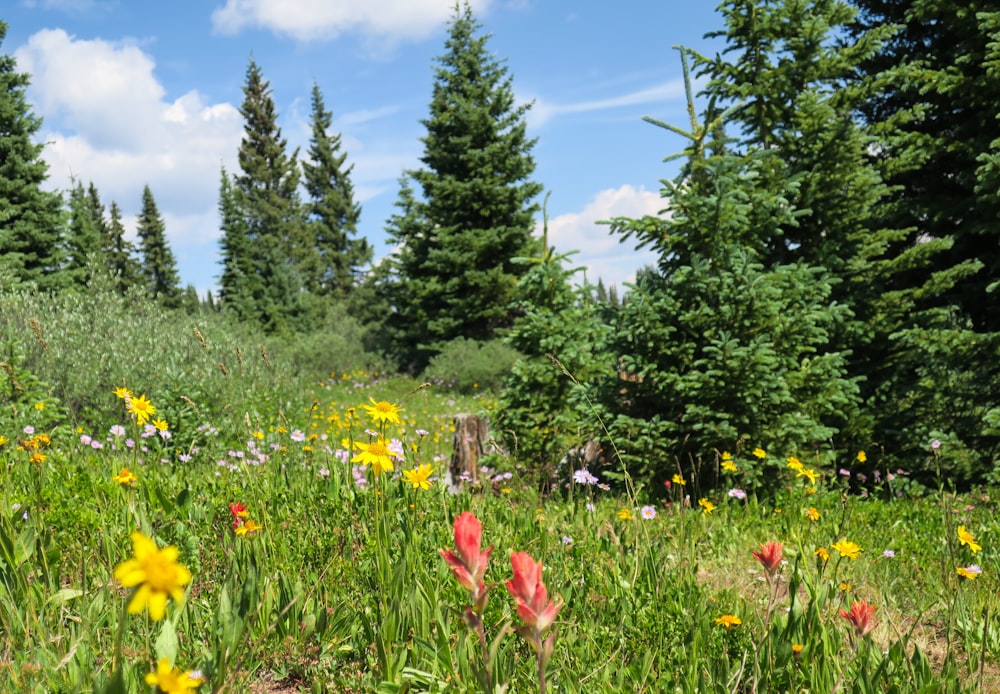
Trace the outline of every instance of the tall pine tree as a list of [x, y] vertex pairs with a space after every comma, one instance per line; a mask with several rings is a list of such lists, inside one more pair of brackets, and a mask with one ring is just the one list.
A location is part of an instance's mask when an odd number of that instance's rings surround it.
[[[247, 71], [240, 111], [244, 119], [244, 134], [238, 154], [240, 170], [225, 193], [230, 199], [220, 201], [220, 206], [232, 207], [223, 217], [223, 244], [222, 296], [227, 305], [229, 296], [237, 296], [242, 305], [236, 311], [250, 314], [267, 330], [277, 332], [293, 328], [295, 319], [301, 311], [301, 295], [302, 283], [297, 266], [309, 246], [305, 233], [302, 207], [298, 196], [299, 174], [296, 151], [289, 155], [286, 142], [277, 123], [277, 114], [269, 85], [255, 61], [251, 59]], [[232, 258], [237, 258], [238, 267], [227, 267]], [[242, 232], [244, 239], [233, 238]]]
[[306, 230], [307, 245], [303, 249], [299, 267], [305, 289], [316, 295], [345, 295], [353, 288], [362, 266], [371, 260], [372, 249], [364, 238], [356, 238], [361, 209], [354, 201], [354, 191], [350, 176], [353, 166], [346, 166], [347, 152], [340, 153], [341, 135], [329, 133], [333, 114], [327, 111], [318, 85], [314, 83], [312, 91], [312, 133], [309, 150], [309, 160], [302, 163], [304, 185], [309, 197]]
[[103, 254], [105, 242], [104, 230], [107, 225], [103, 217], [104, 209], [95, 185], [91, 182], [86, 189], [78, 179], [69, 192], [69, 228], [64, 240], [66, 261], [63, 269], [68, 279], [75, 288], [84, 289], [89, 286], [94, 272], [103, 268]]
[[[60, 239], [63, 227], [60, 196], [40, 188], [48, 176], [47, 165], [41, 157], [43, 146], [31, 141], [41, 126], [41, 120], [32, 114], [24, 96], [30, 76], [16, 71], [16, 62], [12, 56], [0, 54], [0, 289], [4, 282], [17, 283], [30, 283], [45, 291], [62, 288], [66, 277], [59, 272], [62, 262]], [[0, 46], [5, 38], [7, 25], [0, 20]]]
[[150, 188], [146, 185], [143, 192], [142, 208], [137, 221], [137, 232], [142, 260], [141, 269], [145, 285], [149, 294], [157, 299], [167, 307], [176, 308], [180, 305], [181, 292], [175, 258], [166, 236], [165, 225]]
[[141, 284], [141, 268], [137, 255], [137, 250], [133, 244], [125, 238], [125, 232], [120, 209], [116, 202], [112, 201], [109, 209], [108, 240], [108, 246], [106, 250], [106, 257], [116, 288], [123, 293], [135, 286]]
[[386, 230], [398, 247], [392, 261], [394, 280], [390, 287], [396, 311], [393, 320], [401, 330], [396, 342], [405, 365], [419, 370], [445, 342], [460, 337], [488, 341], [513, 324], [512, 304], [518, 279], [527, 268], [512, 262], [514, 258], [536, 255], [537, 242], [533, 237], [534, 198], [541, 192], [541, 185], [529, 180], [535, 166], [531, 151], [536, 141], [527, 137], [525, 118], [529, 105], [516, 105], [508, 69], [487, 51], [488, 36], [476, 35], [480, 27], [467, 4], [457, 9], [449, 29], [445, 53], [438, 60], [429, 117], [421, 123], [425, 126], [423, 167], [407, 175], [421, 189], [419, 200], [408, 183], [400, 191], [400, 213], [392, 218]]

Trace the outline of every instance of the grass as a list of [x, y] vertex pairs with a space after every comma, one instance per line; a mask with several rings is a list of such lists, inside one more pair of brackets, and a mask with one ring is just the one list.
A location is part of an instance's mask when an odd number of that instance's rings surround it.
[[[200, 346], [190, 330], [171, 326], [175, 343], [187, 334], [195, 347], [184, 358], [166, 355], [175, 372], [166, 380], [149, 365], [150, 387], [124, 362], [121, 381], [102, 357], [100, 385], [76, 373], [90, 393], [69, 392], [45, 358], [61, 364], [74, 357], [46, 330], [49, 358], [13, 327], [7, 362], [23, 390], [10, 389], [0, 432], [0, 592], [0, 690], [14, 692], [142, 692], [161, 661], [204, 679], [197, 691], [414, 692], [484, 691], [487, 670], [492, 691], [539, 691], [538, 661], [505, 582], [512, 579], [511, 553], [526, 552], [545, 566], [541, 577], [559, 611], [551, 655], [544, 667], [549, 692], [993, 691], [999, 685], [996, 556], [997, 505], [986, 488], [958, 494], [919, 488], [896, 470], [862, 482], [846, 464], [820, 469], [814, 483], [784, 462], [794, 451], [768, 451], [765, 483], [755, 490], [746, 486], [762, 461], [738, 453], [716, 489], [691, 495], [692, 478], [656, 489], [608, 489], [563, 470], [556, 492], [544, 498], [521, 480], [531, 478], [530, 462], [491, 456], [480, 486], [464, 484], [453, 494], [443, 480], [451, 450], [453, 417], [460, 412], [492, 413], [491, 394], [460, 395], [405, 378], [352, 372], [316, 376], [286, 372], [277, 351], [267, 366], [252, 345], [241, 349], [244, 361], [223, 374], [216, 364], [238, 360]], [[191, 573], [181, 601], [169, 600], [163, 620], [126, 612], [132, 595], [114, 572], [133, 555], [132, 534], [139, 530], [160, 548], [177, 547], [177, 561]], [[438, 552], [456, 547], [452, 523], [467, 510], [482, 522], [482, 547], [494, 546], [484, 578], [490, 600], [469, 618], [469, 597]], [[374, 430], [403, 452], [391, 471], [377, 476], [350, 462]], [[126, 384], [152, 402], [172, 433], [145, 435], [113, 388]], [[402, 407], [400, 423], [373, 421], [364, 408], [375, 399]], [[859, 601], [876, 606], [869, 633], [841, 615]], [[416, 488], [399, 474], [423, 464], [434, 466], [435, 479], [428, 490]], [[781, 558], [770, 571], [751, 554], [770, 541], [782, 543]], [[201, 325], [210, 343], [231, 344], [215, 325]], [[854, 560], [835, 550], [847, 541], [861, 548]], [[170, 351], [167, 338], [150, 335], [142, 343]], [[231, 503], [247, 507], [234, 529]], [[87, 407], [65, 408], [68, 396]], [[240, 535], [251, 519], [260, 529]], [[474, 627], [481, 622], [486, 654]]]

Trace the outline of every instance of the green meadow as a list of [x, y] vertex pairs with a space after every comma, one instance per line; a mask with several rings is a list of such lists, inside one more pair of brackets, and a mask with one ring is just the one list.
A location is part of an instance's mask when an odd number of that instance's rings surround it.
[[[477, 481], [447, 480], [456, 414], [492, 415], [494, 392], [460, 392], [366, 368], [361, 350], [331, 345], [321, 369], [303, 368], [292, 346], [257, 341], [217, 317], [148, 310], [113, 294], [56, 298], [4, 297], [0, 474], [0, 690], [15, 692], [202, 692], [510, 692], [993, 691], [997, 684], [996, 504], [989, 488], [953, 493], [946, 478], [935, 487], [917, 484], [905, 470], [883, 468], [874, 450], [826, 465], [797, 451], [760, 450], [752, 442], [713, 463], [721, 483], [704, 496], [689, 496], [695, 471], [679, 464], [675, 477], [656, 489], [606, 475], [606, 470], [559, 468], [543, 494], [528, 462], [497, 448], [479, 460]], [[528, 589], [514, 580], [511, 558], [519, 552], [542, 566]], [[455, 536], [455, 521], [467, 511], [480, 523], [481, 543]], [[927, 449], [928, 459], [949, 455], [945, 445]], [[750, 485], [768, 462], [766, 481]]]

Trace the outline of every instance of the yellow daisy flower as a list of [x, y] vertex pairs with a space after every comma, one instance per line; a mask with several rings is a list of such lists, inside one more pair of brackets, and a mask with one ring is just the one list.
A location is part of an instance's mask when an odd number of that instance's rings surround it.
[[184, 588], [191, 580], [192, 576], [188, 569], [177, 561], [179, 550], [172, 545], [161, 549], [157, 547], [154, 541], [137, 530], [131, 536], [134, 549], [134, 557], [119, 564], [114, 571], [114, 576], [124, 588], [136, 588], [127, 609], [130, 614], [136, 614], [148, 608], [150, 618], [156, 621], [164, 619], [168, 597], [172, 597], [178, 604], [184, 601]]

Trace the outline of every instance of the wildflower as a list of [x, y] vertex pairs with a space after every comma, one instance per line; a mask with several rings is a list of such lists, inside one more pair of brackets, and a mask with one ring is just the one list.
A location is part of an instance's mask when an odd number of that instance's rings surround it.
[[715, 505], [711, 502], [705, 498], [701, 498], [698, 503], [702, 510], [704, 514], [709, 514], [715, 510]]
[[648, 520], [655, 518], [656, 513], [655, 507], [647, 505], [648, 506], [643, 506], [640, 510], [640, 514], [643, 519]]
[[792, 644], [791, 649], [793, 656], [797, 658], [801, 656], [803, 649], [803, 644]]
[[731, 454], [727, 451], [722, 453], [721, 466], [724, 471], [731, 472], [736, 472], [738, 469], [733, 460]]
[[942, 444], [940, 440], [937, 439], [933, 439], [930, 445], [931, 445], [932, 450], [936, 450], [940, 449]]
[[862, 637], [871, 631], [875, 625], [872, 619], [877, 607], [864, 600], [855, 600], [851, 606], [850, 611], [840, 610], [840, 615], [853, 625], [856, 637]]
[[408, 482], [412, 484], [413, 488], [418, 488], [424, 490], [429, 490], [431, 483], [429, 479], [433, 471], [429, 464], [422, 464], [416, 468], [403, 472], [404, 479]]
[[454, 542], [457, 554], [450, 550], [439, 549], [439, 553], [446, 562], [455, 577], [466, 590], [470, 591], [475, 611], [480, 612], [486, 607], [488, 588], [482, 583], [493, 546], [481, 552], [482, 525], [477, 517], [466, 510], [455, 519], [454, 528]]
[[248, 518], [237, 527], [234, 528], [235, 535], [242, 537], [253, 537], [262, 527], [253, 520]]
[[867, 461], [867, 457], [865, 451], [861, 450], [857, 453], [856, 457], [857, 461], [861, 463], [865, 463]]
[[45, 409], [45, 403], [43, 402], [38, 402], [34, 404], [34, 409], [38, 411], [41, 411]]
[[137, 480], [137, 476], [127, 468], [123, 467], [120, 472], [112, 477], [112, 480], [124, 486], [128, 486]]
[[114, 394], [121, 399], [126, 400], [132, 397], [132, 392], [128, 389], [124, 387], [119, 387], [114, 389]]
[[533, 631], [539, 642], [539, 644], [531, 640], [537, 651], [541, 646], [540, 637], [553, 623], [562, 605], [548, 600], [548, 593], [542, 578], [542, 565], [540, 561], [536, 563], [530, 555], [525, 552], [514, 552], [511, 557], [511, 564], [513, 572], [513, 579], [506, 582], [507, 589], [515, 599], [517, 612], [525, 626]]
[[894, 550], [890, 549], [887, 549], [883, 551], [882, 556], [885, 558], [894, 558], [895, 554]]
[[2, 447], [10, 441], [10, 439], [2, 435], [0, 435], [0, 447]]
[[573, 476], [573, 480], [576, 484], [587, 485], [593, 485], [598, 483], [598, 478], [585, 469], [575, 470]]
[[173, 667], [169, 659], [164, 658], [159, 661], [155, 672], [148, 673], [145, 677], [146, 684], [156, 687], [158, 692], [165, 694], [184, 694], [198, 688], [203, 681], [201, 677], [195, 676], [190, 672], [185, 672]]
[[674, 474], [672, 480], [673, 483], [683, 486], [687, 484], [684, 479], [680, 474]]
[[47, 458], [46, 454], [37, 451], [32, 453], [30, 457], [30, 462], [36, 464], [40, 464], [44, 462]]
[[809, 507], [806, 512], [807, 518], [811, 521], [818, 521], [821, 517], [820, 512], [814, 507]]
[[169, 429], [168, 422], [164, 419], [153, 419], [152, 423], [154, 427], [157, 431], [165, 431]]
[[229, 505], [229, 509], [233, 519], [233, 526], [234, 530], [238, 528], [249, 515], [246, 504], [239, 502], [231, 502]]
[[297, 429], [291, 433], [290, 437], [293, 441], [297, 442], [301, 442], [305, 441], [305, 434], [301, 430]]
[[856, 543], [842, 539], [832, 545], [833, 549], [837, 550], [842, 557], [846, 557], [852, 560], [855, 560], [859, 557], [862, 550]]
[[143, 394], [138, 397], [126, 397], [125, 400], [127, 410], [135, 416], [137, 424], [141, 426], [147, 423], [156, 412], [156, 408]]
[[110, 427], [110, 432], [113, 436], [118, 437], [122, 437], [125, 433], [125, 428], [121, 425], [117, 424]]
[[164, 618], [168, 597], [172, 597], [177, 603], [182, 603], [184, 598], [183, 586], [187, 585], [192, 577], [187, 568], [177, 562], [179, 551], [175, 546], [169, 546], [162, 549], [157, 547], [154, 541], [137, 530], [131, 536], [134, 549], [134, 557], [119, 564], [114, 571], [115, 578], [126, 588], [136, 587], [126, 610], [131, 614], [135, 614], [148, 608], [150, 618], [157, 622]]
[[589, 512], [593, 512], [595, 511], [595, 507], [593, 503], [588, 501], [585, 505], [585, 509]]
[[742, 620], [738, 616], [730, 614], [725, 614], [715, 619], [716, 624], [718, 624], [724, 627], [728, 630], [733, 626], [737, 626], [742, 624]]
[[958, 567], [956, 571], [958, 575], [967, 580], [973, 580], [982, 573], [982, 568], [975, 564], [972, 564], [967, 567]]
[[619, 510], [617, 515], [620, 520], [628, 521], [632, 519], [632, 514], [630, 509], [624, 508]]
[[352, 464], [356, 462], [365, 465], [369, 465], [376, 475], [394, 470], [393, 457], [399, 457], [398, 453], [390, 449], [383, 437], [379, 436], [371, 443], [355, 442], [355, 446], [360, 452], [351, 459]]
[[982, 549], [981, 545], [976, 542], [973, 534], [967, 531], [965, 525], [961, 525], [957, 527], [957, 532], [960, 544], [968, 546], [973, 553], [980, 551]]
[[566, 536], [562, 536], [561, 540], [564, 545], [570, 545], [574, 543], [574, 541], [572, 537]]
[[811, 468], [802, 468], [797, 471], [796, 477], [803, 477], [807, 478], [810, 484], [814, 484], [818, 478], [820, 474]]
[[766, 459], [766, 453], [761, 447], [757, 447], [752, 451], [753, 456], [761, 460]]
[[844, 582], [842, 581], [839, 585], [839, 590], [846, 593], [846, 592], [850, 591], [851, 587], [850, 583]]
[[370, 398], [372, 405], [364, 405], [362, 406], [373, 420], [378, 423], [390, 422], [391, 423], [400, 424], [401, 420], [399, 416], [400, 408], [397, 406], [386, 401], [375, 402], [374, 398]]
[[828, 561], [830, 556], [828, 551], [825, 547], [821, 547], [814, 551], [814, 555], [819, 559], [824, 562]]
[[851, 474], [851, 472], [844, 468], [842, 468], [838, 470], [839, 475], [850, 478]]
[[772, 576], [779, 566], [783, 558], [783, 544], [775, 541], [768, 541], [762, 545], [759, 551], [753, 551], [752, 554], [762, 565], [769, 576]]
[[729, 490], [727, 494], [731, 498], [742, 500], [746, 499], [746, 492], [741, 489], [735, 488]]
[[798, 458], [793, 456], [787, 457], [787, 467], [795, 471], [800, 471], [805, 467]]
[[35, 431], [34, 427], [30, 425], [26, 425], [22, 430], [25, 435], [32, 436], [35, 432]]

